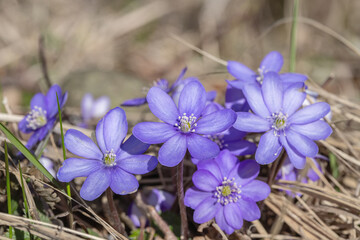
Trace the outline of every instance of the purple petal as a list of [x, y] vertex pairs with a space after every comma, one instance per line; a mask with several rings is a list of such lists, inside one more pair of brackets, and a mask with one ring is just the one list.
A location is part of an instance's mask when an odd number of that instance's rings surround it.
[[245, 185], [241, 188], [241, 196], [245, 199], [250, 199], [253, 201], [258, 202], [256, 201], [261, 201], [267, 198], [271, 191], [270, 187], [264, 182], [258, 180], [254, 180]]
[[306, 161], [306, 157], [299, 153], [296, 149], [289, 145], [287, 140], [285, 136], [280, 136], [280, 139], [281, 143], [284, 147], [289, 157], [289, 159], [294, 166], [294, 167], [298, 169], [302, 169], [305, 167]]
[[225, 96], [225, 106], [226, 108], [234, 110], [236, 112], [247, 112], [250, 108], [243, 93], [243, 91], [237, 88], [235, 88], [228, 84]]
[[261, 213], [259, 208], [256, 203], [256, 202], [249, 200], [239, 199], [237, 203], [238, 203], [239, 208], [240, 208], [243, 219], [247, 220], [248, 221], [253, 221], [258, 219], [261, 217]]
[[[226, 150], [221, 151], [217, 157], [215, 159], [221, 171], [223, 177], [228, 177], [229, 174], [239, 162], [239, 160], [232, 154], [231, 154], [229, 150], [225, 149]], [[221, 181], [223, 180], [222, 178]]]
[[118, 107], [116, 107], [108, 112], [104, 117], [103, 130], [103, 134], [106, 147], [107, 151], [111, 151], [112, 149], [115, 153], [119, 150], [120, 146], [124, 139], [127, 133], [128, 128], [128, 124], [126, 118], [126, 116], [124, 110]]
[[233, 125], [235, 121], [237, 116], [233, 110], [229, 109], [222, 109], [224, 110], [217, 111], [207, 115], [198, 120], [197, 125], [195, 129], [196, 133], [203, 134], [207, 134], [207, 135], [219, 133], [224, 131], [229, 128]]
[[216, 91], [208, 91], [210, 92], [206, 92], [206, 100], [211, 102], [215, 100], [217, 93]]
[[18, 126], [20, 131], [24, 133], [29, 133], [34, 131], [34, 129], [26, 127], [28, 126], [28, 121], [26, 120], [29, 115], [28, 113], [19, 123]]
[[222, 139], [226, 142], [235, 141], [243, 140], [241, 139], [246, 136], [247, 133], [242, 131], [240, 131], [232, 127], [226, 131], [222, 134], [224, 135]]
[[[320, 178], [317, 173], [312, 169], [314, 168], [310, 168], [308, 171], [307, 176], [310, 180], [315, 182], [316, 181], [320, 179]], [[322, 172], [321, 166], [320, 165], [315, 159], [311, 158], [309, 159], [314, 163], [316, 168], [321, 172]]]
[[63, 165], [59, 170], [57, 174], [57, 177], [59, 181], [64, 182], [69, 182], [75, 178], [78, 177], [86, 177], [103, 166], [102, 162], [98, 160], [92, 159], [69, 158], [64, 161]]
[[197, 188], [200, 190], [210, 192], [214, 191], [219, 185], [221, 182], [210, 172], [206, 170], [202, 169], [198, 170], [193, 174], [192, 179], [195, 186]]
[[[31, 100], [31, 101], [30, 105], [31, 109], [36, 109], [34, 108], [38, 107], [42, 108], [42, 110], [48, 111], [46, 103], [46, 98], [43, 93], [38, 93], [36, 94], [35, 94]], [[56, 109], [57, 111], [57, 106]], [[56, 99], [56, 96], [55, 97]]]
[[103, 97], [99, 97], [94, 103], [92, 107], [92, 118], [99, 118], [104, 116], [110, 108], [110, 101], [109, 97], [105, 96], [101, 96]]
[[64, 140], [65, 147], [72, 153], [79, 156], [86, 158], [93, 159], [97, 159], [102, 160], [103, 158], [103, 154], [99, 149], [95, 143], [88, 137], [79, 131], [77, 130], [71, 129], [66, 132]]
[[55, 84], [49, 89], [49, 90], [46, 95], [47, 109], [47, 114], [48, 118], [51, 118], [55, 116], [58, 112], [57, 100], [56, 93], [59, 99], [59, 102], [61, 105], [64, 104], [64, 100], [62, 100], [63, 98], [62, 91], [59, 85]]
[[286, 115], [290, 116], [297, 110], [301, 107], [306, 97], [306, 93], [304, 92], [300, 89], [293, 87], [288, 89], [284, 92], [283, 107], [283, 113], [288, 114]]
[[247, 112], [239, 112], [235, 114], [237, 114], [237, 118], [233, 126], [236, 129], [241, 131], [250, 132], [263, 132], [269, 130], [271, 127], [271, 123], [265, 119], [251, 113]]
[[311, 139], [312, 140], [321, 140], [325, 139], [331, 135], [332, 133], [332, 128], [326, 122], [322, 120], [320, 120], [307, 124], [302, 125], [292, 124], [290, 128], [298, 133], [299, 133]]
[[236, 78], [239, 79], [246, 81], [247, 81], [255, 75], [256, 75], [255, 72], [246, 66], [238, 62], [234, 61], [228, 61], [227, 64], [227, 69], [230, 74]]
[[230, 86], [234, 88], [235, 89], [239, 89], [239, 90], [243, 89], [243, 88], [246, 83], [247, 82], [245, 82], [242, 80], [231, 80], [233, 81], [226, 80], [226, 81], [229, 85], [227, 86]]
[[237, 229], [241, 229], [241, 228], [243, 224], [243, 219], [241, 210], [237, 203], [230, 203], [224, 206], [224, 214], [226, 221], [232, 228]]
[[271, 113], [278, 113], [282, 107], [283, 101], [283, 91], [281, 82], [278, 74], [274, 72], [269, 72], [264, 75], [264, 78], [263, 83], [261, 88], [264, 100], [267, 107]]
[[292, 115], [289, 117], [288, 122], [294, 124], [306, 124], [317, 121], [318, 120], [326, 116], [330, 111], [330, 105], [324, 102], [319, 102], [308, 106], [296, 112]]
[[255, 114], [264, 118], [266, 118], [270, 116], [271, 115], [268, 109], [265, 104], [261, 90], [261, 88], [256, 84], [249, 84], [245, 86], [244, 87], [243, 91], [246, 98], [251, 109]]
[[213, 193], [209, 192], [205, 192], [198, 189], [194, 187], [192, 187], [187, 190], [185, 194], [184, 201], [185, 205], [193, 209], [194, 209], [199, 206], [199, 204], [207, 198], [212, 197]]
[[224, 109], [224, 107], [223, 107], [219, 104], [215, 102], [210, 102], [209, 104], [208, 102], [202, 113], [202, 116], [205, 116], [220, 110]]
[[223, 180], [223, 176], [220, 169], [218, 164], [213, 160], [203, 160], [198, 163], [197, 168], [199, 170], [201, 169], [206, 170], [213, 174], [217, 179], [220, 182], [224, 181]]
[[177, 132], [174, 126], [166, 123], [156, 122], [141, 122], [143, 123], [138, 123], [133, 129], [133, 133], [137, 138], [146, 143], [151, 144], [156, 144], [163, 143], [175, 135]]
[[139, 228], [140, 226], [140, 217], [143, 216], [145, 217], [142, 212], [133, 201], [130, 205], [129, 210], [127, 214], [135, 226], [135, 227]]
[[203, 137], [197, 134], [188, 134], [187, 137], [187, 147], [192, 157], [202, 160], [214, 158], [219, 152], [220, 150], [218, 145], [214, 142], [205, 137]]
[[94, 101], [93, 96], [89, 93], [83, 96], [81, 103], [81, 110], [82, 116], [85, 122], [91, 119], [91, 115], [92, 107], [94, 103]]
[[164, 143], [162, 147], [160, 149], [158, 153], [158, 159], [160, 163], [161, 164], [168, 167], [173, 167], [177, 165], [181, 162], [185, 155], [187, 148], [186, 137], [181, 134], [176, 134]]
[[146, 98], [149, 105], [149, 107], [152, 113], [161, 120], [172, 125], [174, 125], [179, 115], [177, 108], [175, 104], [169, 95], [158, 87], [154, 87], [149, 90], [149, 91]]
[[80, 196], [84, 199], [88, 201], [91, 201], [97, 198], [110, 186], [111, 178], [111, 170], [108, 168], [104, 167], [97, 170], [90, 174], [85, 181], [80, 191]]
[[206, 101], [206, 92], [203, 86], [200, 82], [196, 81], [186, 84], [180, 95], [179, 104], [179, 113], [184, 114], [182, 113], [186, 113], [188, 116], [194, 113], [195, 117], [199, 117], [201, 113], [205, 107]]
[[193, 217], [195, 222], [200, 224], [211, 220], [215, 215], [220, 208], [220, 204], [217, 203], [215, 199], [216, 198], [210, 197], [208, 198], [207, 198], [198, 205], [195, 210], [194, 213]]
[[257, 151], [256, 152], [255, 157], [256, 161], [260, 164], [268, 164], [273, 162], [279, 155], [282, 149], [282, 145], [280, 144], [279, 139], [274, 133], [271, 129], [270, 131], [261, 136]]
[[307, 76], [302, 74], [296, 73], [283, 73], [281, 74], [280, 75], [281, 81], [284, 83], [303, 83], [307, 80]]
[[315, 157], [319, 150], [317, 144], [309, 138], [303, 135], [291, 130], [287, 130], [289, 131], [286, 131], [286, 138], [289, 144], [304, 156], [311, 157]]
[[225, 233], [230, 235], [231, 234], [233, 233], [235, 229], [233, 228], [226, 222], [224, 214], [224, 208], [220, 208], [215, 216], [215, 220], [217, 224]]
[[136, 178], [136, 177], [131, 174], [124, 171], [118, 167], [115, 167], [112, 171], [110, 187], [114, 192], [115, 193], [121, 195], [125, 195], [130, 194], [138, 190], [139, 184]]
[[187, 70], [187, 67], [183, 68], [178, 77], [171, 87], [170, 90], [173, 90], [171, 89], [176, 88], [180, 83], [181, 85], [181, 81], [185, 74]]
[[233, 167], [232, 171], [229, 173], [228, 177], [229, 179], [234, 178], [236, 183], [243, 186], [252, 181], [258, 176], [260, 170], [260, 166], [253, 160], [250, 159], [243, 161], [239, 164]]
[[138, 155], [143, 153], [148, 149], [150, 145], [144, 143], [138, 139], [133, 135], [131, 135], [120, 147], [120, 153], [122, 157], [133, 155]]
[[158, 162], [157, 161], [156, 157], [148, 155], [133, 155], [126, 158], [120, 159], [116, 162], [119, 167], [124, 170], [130, 173], [135, 174], [143, 174], [147, 173], [151, 171], [156, 167]]
[[[197, 78], [193, 77], [188, 77], [190, 78], [183, 79], [178, 82], [174, 88], [173, 92], [172, 93], [172, 98], [175, 104], [178, 106], [180, 96], [182, 91], [187, 84], [194, 81], [199, 82], [199, 80]], [[173, 87], [175, 85], [174, 83]]]
[[144, 98], [136, 98], [127, 100], [122, 103], [121, 106], [128, 106], [126, 107], [139, 106], [145, 104], [147, 102], [146, 98], [142, 97]]
[[260, 65], [260, 69], [264, 69], [262, 70], [267, 71], [279, 72], [281, 69], [283, 65], [283, 59], [282, 55], [278, 52], [276, 51], [272, 51], [265, 56]]
[[97, 144], [102, 152], [105, 153], [106, 153], [107, 150], [105, 142], [104, 133], [104, 118], [98, 122], [98, 123], [96, 127], [96, 132], [95, 132]]
[[233, 154], [237, 156], [240, 156], [251, 155], [255, 153], [257, 148], [256, 144], [253, 143], [245, 140], [239, 140], [241, 141], [228, 142], [224, 142], [226, 145], [226, 149], [227, 149]]
[[34, 131], [34, 132], [28, 140], [27, 144], [26, 142], [26, 146], [29, 150], [30, 149], [36, 144], [40, 141], [45, 138], [45, 137], [49, 131], [49, 129], [47, 127], [49, 123], [48, 124]]

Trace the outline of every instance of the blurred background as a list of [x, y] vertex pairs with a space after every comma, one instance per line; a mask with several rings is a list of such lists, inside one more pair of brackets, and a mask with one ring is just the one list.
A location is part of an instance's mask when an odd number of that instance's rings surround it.
[[[292, 14], [293, 1], [287, 0], [208, 0], [204, 1], [196, 0], [169, 1], [163, 0], [129, 0], [111, 1], [89, 0], [63, 1], [59, 0], [12, 1], [0, 0], [0, 77], [2, 87], [11, 107], [15, 113], [22, 113], [26, 109], [33, 94], [40, 90], [47, 91], [39, 59], [39, 37], [43, 36], [49, 74], [52, 83], [57, 83], [70, 92], [67, 107], [79, 108], [81, 99], [85, 93], [90, 92], [96, 97], [109, 94], [113, 106], [117, 106], [126, 99], [144, 96], [143, 87], [149, 87], [154, 80], [165, 78], [173, 83], [184, 66], [188, 67], [187, 76], [198, 76], [208, 90], [225, 89], [226, 85], [225, 79], [233, 79], [226, 71], [226, 67], [204, 57], [173, 38], [171, 33], [207, 52], [224, 60], [235, 60], [243, 63], [256, 70], [262, 58], [269, 52], [275, 50], [281, 52], [286, 60], [282, 72], [288, 72], [290, 32], [291, 23], [288, 17]], [[333, 0], [301, 0], [298, 27], [296, 72], [305, 74], [332, 93], [343, 95], [353, 101], [359, 101], [360, 54], [360, 13], [360, 1], [354, 0], [341, 1]]]

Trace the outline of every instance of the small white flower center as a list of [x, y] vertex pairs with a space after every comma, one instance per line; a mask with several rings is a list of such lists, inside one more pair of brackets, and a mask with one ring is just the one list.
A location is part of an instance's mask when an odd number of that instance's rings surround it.
[[260, 86], [263, 82], [264, 76], [264, 74], [267, 72], [264, 67], [262, 68], [258, 68], [258, 75], [256, 76], [256, 80], [259, 84], [260, 82]]
[[193, 115], [195, 114], [192, 114], [189, 116], [188, 117], [186, 113], [183, 113], [183, 115], [178, 117], [177, 121], [179, 122], [175, 123], [175, 127], [179, 128], [177, 129], [184, 133], [195, 132], [195, 127], [198, 125], [196, 124], [197, 118]]
[[44, 111], [41, 107], [35, 106], [30, 112], [26, 118], [27, 124], [27, 128], [31, 128], [31, 129], [35, 130], [43, 126], [47, 123], [46, 113], [47, 113], [45, 109]]
[[112, 166], [116, 165], [115, 161], [116, 157], [116, 155], [113, 150], [112, 148], [111, 151], [107, 151], [104, 155], [104, 161], [107, 166]]
[[221, 186], [217, 187], [214, 193], [214, 197], [217, 198], [217, 202], [223, 205], [227, 205], [229, 203], [237, 202], [241, 197], [241, 185], [237, 185], [234, 178], [231, 179], [227, 179], [227, 177], [224, 177], [224, 179], [222, 182]]
[[271, 117], [269, 117], [269, 119], [272, 123], [272, 126], [271, 126], [274, 131], [274, 135], [276, 136], [280, 136], [280, 134], [282, 131], [285, 135], [285, 128], [287, 128], [288, 127], [287, 120], [288, 115], [281, 112], [277, 113], [273, 113]]

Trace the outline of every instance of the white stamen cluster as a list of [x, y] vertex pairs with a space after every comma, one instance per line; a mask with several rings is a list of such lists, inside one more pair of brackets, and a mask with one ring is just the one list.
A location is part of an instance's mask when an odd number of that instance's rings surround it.
[[257, 81], [261, 84], [263, 83], [264, 75], [267, 71], [266, 72], [264, 67], [261, 68], [258, 68], [258, 74], [256, 78], [256, 82]]
[[271, 126], [274, 131], [274, 135], [276, 136], [280, 136], [280, 135], [281, 130], [284, 134], [285, 136], [285, 131], [284, 131], [287, 126], [288, 126], [286, 122], [287, 120], [288, 115], [281, 112], [277, 113], [273, 113], [270, 118], [269, 118], [272, 123], [272, 126]]
[[47, 122], [46, 113], [47, 113], [45, 109], [44, 111], [41, 107], [35, 106], [30, 112], [26, 118], [27, 124], [27, 128], [30, 128], [34, 130], [38, 129], [40, 127], [44, 126]]
[[219, 146], [220, 150], [222, 150], [227, 147], [228, 147], [228, 144], [225, 144], [224, 138], [223, 140], [224, 135], [218, 134], [220, 135], [209, 135], [208, 138], [214, 142]]
[[189, 116], [188, 117], [186, 113], [183, 113], [183, 115], [178, 117], [178, 123], [175, 123], [175, 127], [176, 127], [181, 131], [184, 133], [195, 132], [195, 128], [197, 125], [196, 120], [197, 122], [197, 118], [192, 114]]
[[228, 180], [225, 176], [221, 186], [216, 187], [216, 191], [214, 193], [214, 197], [217, 198], [217, 202], [223, 205], [226, 205], [230, 203], [237, 202], [241, 197], [240, 192], [241, 194], [241, 185], [237, 185], [234, 178]]
[[113, 150], [112, 148], [111, 151], [107, 151], [104, 156], [104, 161], [107, 166], [112, 166], [116, 165], [115, 161], [116, 155]]

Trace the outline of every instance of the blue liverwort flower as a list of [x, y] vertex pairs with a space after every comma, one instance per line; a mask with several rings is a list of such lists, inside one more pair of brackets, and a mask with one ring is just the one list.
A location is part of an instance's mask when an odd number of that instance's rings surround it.
[[[265, 56], [260, 65], [260, 66], [256, 72], [252, 70], [246, 66], [238, 62], [234, 61], [228, 61], [227, 68], [230, 74], [236, 78], [236, 79], [232, 81], [227, 82], [234, 87], [239, 89], [243, 89], [243, 86], [250, 83], [255, 83], [259, 85], [263, 84], [264, 75], [268, 72], [276, 72], [278, 73], [281, 69], [283, 65], [283, 58], [281, 54], [276, 51], [272, 51]], [[306, 81], [307, 77], [304, 75], [296, 73], [284, 73], [280, 74], [280, 78], [283, 85], [285, 89], [294, 83], [303, 83]]]
[[274, 72], [269, 72], [264, 74], [264, 81], [261, 87], [256, 84], [249, 84], [244, 87], [244, 93], [253, 113], [245, 112], [237, 112], [238, 117], [233, 127], [239, 130], [250, 132], [266, 132], [261, 138], [255, 156], [256, 161], [261, 164], [268, 164], [274, 161], [279, 155], [284, 146], [290, 160], [295, 167], [299, 169], [304, 168], [306, 161], [306, 157], [314, 157], [318, 152], [318, 147], [314, 140], [326, 139], [332, 133], [332, 129], [325, 121], [321, 120], [330, 110], [329, 104], [322, 102], [316, 103], [298, 110], [302, 105], [307, 94], [295, 86], [284, 90], [279, 75]]
[[236, 112], [247, 112], [250, 108], [242, 91], [243, 90], [234, 87], [229, 84], [227, 87], [225, 95], [225, 107], [229, 109], [233, 109]]
[[61, 109], [65, 103], [67, 99], [67, 91], [63, 95], [61, 88], [55, 84], [49, 90], [46, 95], [41, 93], [37, 93], [32, 99], [30, 104], [31, 110], [19, 123], [19, 130], [25, 133], [29, 133], [33, 132], [26, 145], [26, 147], [30, 149], [38, 142], [44, 139], [48, 133], [54, 126], [58, 115], [58, 109], [56, 93], [58, 96]]
[[242, 227], [244, 219], [248, 221], [253, 221], [260, 218], [261, 214], [260, 210], [256, 203], [257, 201], [261, 201], [267, 198], [270, 193], [270, 188], [266, 183], [254, 179], [258, 176], [260, 167], [254, 160], [247, 160], [239, 162], [237, 158], [228, 151], [224, 149], [215, 159], [200, 162], [197, 166], [198, 170], [194, 173], [192, 178], [194, 186], [186, 191], [185, 198], [185, 205], [194, 209], [194, 221], [199, 224], [204, 223], [214, 218], [220, 228], [229, 234]]
[[86, 127], [88, 122], [93, 119], [101, 118], [102, 117], [109, 111], [110, 107], [110, 101], [109, 97], [105, 96], [99, 97], [99, 98], [95, 100], [92, 95], [89, 92], [87, 95], [86, 93], [82, 99], [81, 106], [81, 110], [83, 122], [82, 122], [81, 126]]
[[209, 159], [215, 157], [219, 152], [219, 148], [217, 144], [209, 139], [200, 135], [210, 135], [222, 132], [231, 127], [236, 119], [236, 115], [233, 110], [227, 109], [220, 110], [204, 116], [202, 114], [206, 104], [206, 93], [204, 88], [200, 82], [194, 81], [186, 85], [182, 91], [179, 98], [179, 106], [177, 107], [174, 102], [168, 94], [159, 88], [154, 87], [149, 90], [147, 97], [150, 109], [154, 115], [164, 122], [145, 122], [137, 124], [133, 130], [133, 134], [142, 141], [149, 144], [153, 144], [166, 143], [160, 148], [158, 158], [160, 163], [165, 166], [172, 167], [178, 165], [184, 157], [187, 150], [188, 149], [192, 157], [199, 159]]
[[157, 158], [147, 155], [142, 155], [150, 146], [141, 142], [132, 135], [123, 144], [123, 141], [127, 133], [128, 127], [125, 113], [123, 109], [118, 107], [109, 111], [98, 123], [96, 129], [96, 138], [98, 146], [88, 137], [79, 131], [71, 129], [66, 132], [65, 139], [65, 145], [68, 150], [74, 154], [82, 158], [69, 158], [65, 160], [63, 165], [59, 170], [57, 174], [58, 179], [63, 182], [68, 182], [77, 177], [87, 177], [79, 193], [83, 199], [90, 201], [99, 197], [109, 186], [116, 194], [125, 195], [136, 191], [139, 185], [137, 180], [133, 174], [144, 174], [153, 170], [157, 164]]

